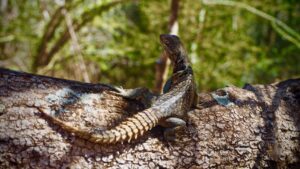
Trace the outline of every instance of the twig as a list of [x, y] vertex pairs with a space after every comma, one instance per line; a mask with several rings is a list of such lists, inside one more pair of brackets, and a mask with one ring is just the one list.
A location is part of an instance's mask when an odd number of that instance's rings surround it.
[[65, 9], [62, 11], [65, 17], [65, 19], [69, 33], [71, 37], [72, 42], [72, 46], [74, 50], [77, 55], [80, 62], [78, 65], [79, 65], [80, 72], [82, 73], [84, 81], [86, 82], [90, 82], [90, 80], [85, 63], [82, 55], [81, 48], [78, 42], [78, 39], [76, 35], [75, 31], [73, 27], [71, 18], [68, 13], [66, 9]]
[[232, 1], [230, 0], [202, 0], [203, 4], [210, 5], [220, 5], [231, 6], [247, 10], [248, 11], [265, 19], [271, 22], [277, 24], [274, 26], [273, 24], [274, 29], [282, 36], [294, 44], [298, 47], [300, 47], [300, 35], [295, 31], [283, 22], [272, 16], [253, 7], [244, 3]]

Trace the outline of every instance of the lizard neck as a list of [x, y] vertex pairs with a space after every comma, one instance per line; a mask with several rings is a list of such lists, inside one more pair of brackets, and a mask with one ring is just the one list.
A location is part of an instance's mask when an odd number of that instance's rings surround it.
[[184, 54], [186, 53], [182, 51], [174, 55], [178, 55], [172, 58], [178, 58], [174, 60], [173, 63], [173, 73], [175, 73], [179, 71], [185, 70], [187, 69], [189, 65], [186, 54]]

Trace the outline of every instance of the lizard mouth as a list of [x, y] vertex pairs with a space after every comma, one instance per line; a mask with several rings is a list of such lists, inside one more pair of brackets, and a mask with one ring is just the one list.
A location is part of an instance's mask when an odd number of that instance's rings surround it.
[[164, 46], [168, 46], [166, 45], [170, 43], [168, 39], [168, 37], [171, 35], [165, 34], [161, 34], [160, 37], [160, 43]]

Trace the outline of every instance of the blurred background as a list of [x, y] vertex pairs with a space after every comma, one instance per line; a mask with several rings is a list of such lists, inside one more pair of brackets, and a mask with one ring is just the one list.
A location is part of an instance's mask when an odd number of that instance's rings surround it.
[[242, 0], [238, 1], [222, 0], [197, 0], [193, 1], [183, 0], [91, 0], [87, 1], [79, 0], [41, 0], [37, 1], [5, 0], [0, 0], [1, 23], [0, 28], [0, 67], [67, 79], [96, 83], [107, 83], [128, 88], [145, 87], [156, 90], [159, 77], [158, 68], [162, 61], [158, 61], [161, 56], [162, 49], [159, 43], [159, 35], [163, 33], [175, 32], [179, 35], [187, 50], [196, 76], [196, 82], [200, 91], [209, 91], [229, 85], [233, 85], [241, 87], [246, 83], [270, 83], [291, 78], [300, 78], [300, 5], [299, 0]]

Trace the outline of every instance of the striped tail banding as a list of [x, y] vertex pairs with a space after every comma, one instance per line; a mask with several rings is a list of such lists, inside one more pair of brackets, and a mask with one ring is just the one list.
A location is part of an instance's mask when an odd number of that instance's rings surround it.
[[133, 116], [128, 118], [115, 127], [109, 130], [102, 131], [101, 133], [93, 133], [73, 127], [67, 124], [63, 121], [48, 114], [44, 112], [41, 108], [37, 108], [45, 117], [55, 124], [59, 126], [64, 130], [70, 133], [74, 133], [78, 137], [88, 140], [94, 143], [103, 144], [112, 144], [122, 142], [129, 142], [133, 139], [137, 139], [139, 135], [142, 136], [145, 132], [150, 130], [157, 125], [159, 120], [157, 116], [159, 110], [148, 109], [138, 113]]

